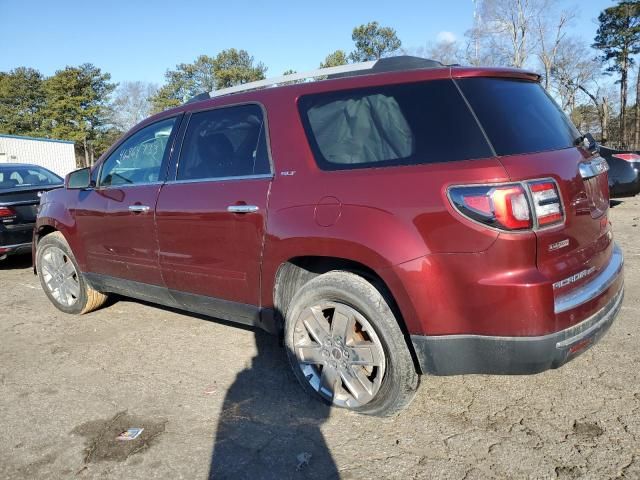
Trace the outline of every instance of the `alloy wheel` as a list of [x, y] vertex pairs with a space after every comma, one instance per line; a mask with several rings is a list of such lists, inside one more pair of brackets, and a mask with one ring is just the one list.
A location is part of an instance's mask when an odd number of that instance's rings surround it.
[[72, 261], [63, 250], [52, 245], [43, 252], [41, 259], [40, 271], [45, 284], [51, 295], [59, 304], [68, 307], [73, 305], [77, 302], [80, 295], [80, 285], [77, 271]]
[[300, 367], [310, 386], [328, 401], [337, 406], [352, 408], [356, 408], [371, 402], [380, 389], [386, 368], [386, 360], [381, 341], [372, 326], [363, 315], [350, 306], [334, 302], [325, 302], [307, 308], [298, 316], [294, 329], [294, 353]]

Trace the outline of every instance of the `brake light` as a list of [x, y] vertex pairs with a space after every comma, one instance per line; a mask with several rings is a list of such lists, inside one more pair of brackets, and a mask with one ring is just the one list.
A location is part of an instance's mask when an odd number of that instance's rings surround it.
[[529, 184], [534, 205], [534, 209], [538, 222], [538, 226], [546, 226], [561, 222], [563, 220], [563, 216], [560, 199], [558, 193], [555, 183], [551, 181], [542, 181]]
[[16, 212], [12, 209], [9, 207], [0, 207], [0, 219], [4, 219], [14, 217], [16, 216]]
[[564, 218], [559, 192], [555, 182], [551, 180], [541, 180], [528, 182], [493, 186], [489, 185], [457, 186], [449, 188], [449, 198], [456, 210], [466, 217], [488, 226], [508, 231], [531, 230], [534, 226], [545, 227], [562, 222]]
[[532, 227], [531, 215], [524, 188], [519, 184], [512, 185], [460, 187], [454, 187], [449, 190], [451, 200], [455, 207], [464, 215], [486, 225], [506, 230], [518, 230], [527, 229]]
[[632, 163], [640, 162], [640, 155], [633, 153], [619, 153], [617, 154], [612, 154], [612, 157]]

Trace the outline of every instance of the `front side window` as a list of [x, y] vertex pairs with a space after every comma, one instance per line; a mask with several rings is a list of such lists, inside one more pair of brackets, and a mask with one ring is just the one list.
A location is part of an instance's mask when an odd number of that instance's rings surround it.
[[261, 108], [255, 104], [238, 106], [222, 108], [194, 113], [189, 121], [182, 147], [177, 176], [177, 180], [201, 180], [248, 176], [271, 173], [267, 149], [265, 124]]
[[310, 95], [302, 97], [299, 102], [299, 108], [310, 145], [320, 168], [327, 170], [421, 164], [491, 157], [492, 152], [470, 111], [451, 80], [435, 80], [427, 82], [393, 85]]
[[168, 142], [177, 118], [171, 118], [157, 122], [138, 131], [121, 144], [106, 160], [103, 165], [100, 177], [100, 186], [115, 186], [153, 183], [159, 181], [164, 157], [167, 153]]

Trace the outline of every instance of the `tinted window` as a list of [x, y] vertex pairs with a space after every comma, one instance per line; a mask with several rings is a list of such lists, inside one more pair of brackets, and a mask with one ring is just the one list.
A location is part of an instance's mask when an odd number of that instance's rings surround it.
[[270, 172], [270, 168], [266, 145], [266, 132], [261, 108], [257, 105], [243, 105], [243, 106], [223, 108], [195, 113], [191, 117], [184, 139], [179, 163], [177, 180], [197, 180], [265, 174]]
[[105, 186], [115, 185], [142, 184], [157, 182], [160, 178], [161, 168], [167, 149], [169, 139], [176, 120], [174, 117], [150, 125], [135, 133], [125, 141], [107, 158], [102, 167], [100, 185]]
[[302, 119], [315, 157], [320, 167], [327, 170], [443, 162], [479, 158], [491, 156], [491, 150], [476, 122], [452, 81], [447, 79], [420, 83], [396, 85], [305, 96], [299, 102]]
[[475, 112], [498, 155], [510, 155], [560, 149], [571, 147], [575, 138], [579, 135], [577, 131], [561, 110], [538, 83], [508, 79], [486, 78], [471, 78], [458, 81], [461, 89]]
[[0, 189], [5, 188], [10, 188], [24, 186], [44, 186], [59, 185], [63, 183], [62, 179], [48, 170], [34, 166], [14, 166], [10, 167], [0, 167]]

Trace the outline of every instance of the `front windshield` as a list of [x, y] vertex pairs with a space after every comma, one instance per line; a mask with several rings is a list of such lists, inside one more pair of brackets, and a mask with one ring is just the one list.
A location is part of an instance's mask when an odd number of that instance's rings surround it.
[[44, 186], [50, 186], [61, 185], [63, 182], [62, 178], [43, 168], [29, 165], [0, 165], [0, 189], [7, 189], [19, 187]]

